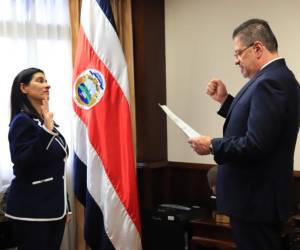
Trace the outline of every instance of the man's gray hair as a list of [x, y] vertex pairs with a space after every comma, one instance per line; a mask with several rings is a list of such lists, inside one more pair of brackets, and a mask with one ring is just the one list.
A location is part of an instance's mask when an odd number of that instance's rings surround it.
[[247, 46], [249, 46], [255, 42], [258, 41], [262, 42], [265, 47], [271, 52], [276, 52], [278, 49], [278, 45], [277, 40], [269, 25], [265, 20], [259, 19], [251, 19], [247, 21], [238, 26], [233, 32], [232, 38], [239, 37], [242, 42]]

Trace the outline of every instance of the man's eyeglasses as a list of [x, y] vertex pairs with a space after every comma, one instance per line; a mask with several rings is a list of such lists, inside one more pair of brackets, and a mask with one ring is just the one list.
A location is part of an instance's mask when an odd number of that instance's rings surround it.
[[241, 57], [244, 52], [248, 49], [254, 45], [254, 43], [251, 43], [250, 45], [243, 49], [235, 51], [234, 53], [234, 57], [237, 59], [239, 57]]

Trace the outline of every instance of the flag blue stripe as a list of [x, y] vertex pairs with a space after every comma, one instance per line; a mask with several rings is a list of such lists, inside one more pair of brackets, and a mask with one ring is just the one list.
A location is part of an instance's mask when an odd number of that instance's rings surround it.
[[85, 239], [87, 243], [91, 248], [93, 250], [115, 250], [115, 249], [107, 235], [104, 227], [103, 216], [102, 212], [99, 208], [99, 207], [92, 197], [88, 191], [87, 190], [86, 194], [85, 221], [84, 232]]
[[115, 250], [105, 231], [103, 219], [103, 215], [99, 207], [94, 200], [90, 194], [87, 189], [86, 177], [87, 173], [87, 168], [85, 164], [81, 161], [74, 152], [74, 192], [76, 197], [85, 208], [84, 233], [85, 240], [92, 250]]
[[117, 34], [117, 32], [116, 25], [114, 19], [110, 3], [110, 1], [104, 0], [96, 0], [96, 1], [101, 9], [102, 9], [103, 13], [105, 14], [107, 18], [110, 22]]
[[73, 175], [74, 181], [73, 179], [74, 187], [74, 192], [76, 197], [81, 203], [84, 207], [86, 205], [86, 201], [87, 183], [87, 168], [85, 164], [80, 160], [76, 154], [76, 152], [74, 152], [73, 167], [74, 165], [73, 171]]

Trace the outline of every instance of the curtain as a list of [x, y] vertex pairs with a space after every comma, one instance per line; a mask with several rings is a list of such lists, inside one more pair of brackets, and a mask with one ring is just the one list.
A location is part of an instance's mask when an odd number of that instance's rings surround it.
[[111, 0], [111, 5], [114, 16], [118, 34], [119, 38], [121, 42], [127, 64], [128, 68], [128, 74], [130, 97], [130, 103], [132, 119], [132, 123], [134, 140], [134, 145], [136, 145], [136, 138], [135, 115], [135, 100], [134, 77], [134, 69], [133, 46], [133, 38], [132, 21], [131, 0]]
[[[0, 17], [0, 62], [1, 76], [0, 109], [1, 118], [0, 127], [1, 154], [0, 161], [0, 186], [10, 182], [13, 177], [7, 136], [8, 132], [10, 105], [10, 92], [12, 83], [14, 78], [18, 72], [25, 68], [32, 67], [37, 67], [43, 69], [51, 87], [50, 92], [50, 109], [54, 114], [55, 121], [60, 125], [59, 129], [65, 137], [69, 145], [72, 146], [71, 137], [71, 93], [72, 71], [72, 55], [70, 31], [69, 6], [68, 0], [1, 0]], [[74, 249], [72, 224], [66, 227], [66, 231], [62, 249]], [[69, 197], [72, 201], [72, 189], [70, 185], [70, 169], [69, 165], [66, 170], [69, 174], [68, 181], [69, 187]]]

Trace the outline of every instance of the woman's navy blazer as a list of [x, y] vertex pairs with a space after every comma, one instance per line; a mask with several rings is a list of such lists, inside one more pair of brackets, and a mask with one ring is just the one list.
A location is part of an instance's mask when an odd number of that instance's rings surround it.
[[65, 169], [65, 164], [68, 153], [68, 149], [65, 141], [62, 135], [55, 129], [51, 131], [41, 124], [41, 121], [32, 115], [25, 112], [21, 112], [12, 119], [8, 136], [10, 145], [11, 159], [14, 165], [13, 170], [15, 177], [12, 181], [9, 193], [8, 194], [6, 216], [13, 219], [32, 221], [48, 221], [61, 219], [65, 216], [67, 209], [67, 199]]

